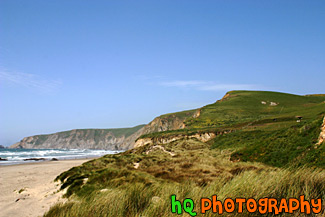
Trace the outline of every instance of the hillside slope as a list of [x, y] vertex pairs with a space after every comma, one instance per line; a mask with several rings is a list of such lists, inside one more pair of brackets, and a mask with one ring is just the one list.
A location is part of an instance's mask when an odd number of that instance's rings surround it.
[[233, 126], [240, 123], [248, 123], [254, 121], [272, 119], [276, 118], [279, 121], [297, 121], [296, 116], [302, 116], [306, 121], [314, 118], [321, 113], [324, 113], [325, 109], [325, 95], [309, 95], [303, 96], [278, 92], [262, 91], [230, 91], [220, 100], [215, 103], [205, 106], [200, 109], [200, 117], [187, 119], [185, 123], [187, 128], [218, 127]]

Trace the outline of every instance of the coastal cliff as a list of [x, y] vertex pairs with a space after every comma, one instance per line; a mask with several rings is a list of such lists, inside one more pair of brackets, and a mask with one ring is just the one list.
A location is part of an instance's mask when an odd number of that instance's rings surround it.
[[52, 148], [61, 149], [98, 149], [121, 150], [125, 150], [133, 148], [136, 140], [138, 138], [142, 135], [150, 133], [181, 129], [185, 128], [184, 122], [187, 117], [197, 115], [195, 110], [168, 114], [157, 117], [147, 125], [141, 125], [131, 128], [109, 129], [78, 129], [51, 134], [43, 135], [37, 135], [23, 138], [21, 141], [10, 146], [10, 148], [22, 148], [33, 149], [37, 148], [48, 149]]
[[137, 137], [141, 135], [141, 130], [144, 125], [140, 125], [132, 128], [106, 129], [78, 129], [51, 134], [43, 135], [37, 135], [23, 138], [20, 142], [13, 144], [10, 148], [45, 149], [49, 148], [62, 149], [99, 149], [120, 150], [124, 150], [132, 148]]
[[167, 114], [157, 117], [152, 121], [149, 124], [145, 125], [142, 131], [142, 134], [147, 134], [155, 132], [160, 132], [174, 130], [183, 129], [186, 127], [185, 123], [184, 123], [186, 119], [190, 117], [194, 117], [198, 116], [198, 114], [197, 110], [191, 110], [187, 111], [179, 112], [175, 113]]
[[136, 139], [142, 135], [150, 133], [181, 129], [185, 128], [184, 120], [189, 116], [195, 115], [195, 110], [183, 112], [168, 114], [157, 117], [147, 125], [141, 125], [131, 128], [109, 129], [76, 129], [52, 134], [31, 136], [23, 138], [21, 141], [10, 146], [10, 148], [22, 148], [33, 149], [37, 148], [48, 149], [52, 148], [61, 149], [98, 149], [121, 150], [133, 149]]

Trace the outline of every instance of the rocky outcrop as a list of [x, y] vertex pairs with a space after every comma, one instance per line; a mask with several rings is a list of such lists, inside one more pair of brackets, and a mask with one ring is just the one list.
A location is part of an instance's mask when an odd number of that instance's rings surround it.
[[142, 134], [143, 125], [132, 128], [110, 129], [79, 129], [68, 131], [45, 135], [38, 135], [34, 136], [26, 137], [19, 142], [9, 147], [12, 148], [21, 148], [34, 149], [36, 148], [45, 149], [49, 148], [50, 149], [54, 148], [59, 149], [95, 149], [118, 150], [124, 150], [129, 149], [133, 147], [136, 139]]
[[146, 145], [153, 145], [153, 144], [157, 145], [162, 144], [166, 144], [175, 141], [184, 139], [188, 139], [195, 138], [203, 142], [206, 142], [214, 138], [218, 135], [226, 134], [231, 132], [231, 130], [226, 130], [228, 131], [214, 132], [210, 132], [198, 133], [190, 135], [186, 135], [178, 134], [180, 135], [163, 136], [155, 138], [149, 138], [151, 137], [145, 138], [141, 138], [137, 140], [134, 146], [135, 148], [140, 147]]
[[193, 118], [198, 118], [201, 114], [201, 109], [197, 109], [193, 115]]
[[142, 134], [146, 134], [155, 132], [159, 132], [172, 130], [183, 129], [185, 128], [185, 124], [184, 123], [185, 119], [194, 115], [195, 111], [187, 111], [188, 114], [182, 115], [178, 115], [178, 113], [164, 115], [156, 118], [144, 127], [143, 130]]
[[323, 143], [324, 143], [325, 139], [325, 115], [323, 121], [321, 128], [321, 131], [319, 136], [318, 141], [316, 145], [317, 146]]
[[220, 102], [227, 100], [230, 96], [230, 92], [232, 91], [228, 92], [224, 95], [222, 99], [218, 100]]
[[0, 149], [4, 149], [5, 147], [1, 145], [0, 144]]

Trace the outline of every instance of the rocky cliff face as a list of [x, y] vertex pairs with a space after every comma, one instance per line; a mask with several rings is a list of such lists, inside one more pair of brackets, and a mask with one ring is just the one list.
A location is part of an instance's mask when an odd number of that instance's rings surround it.
[[141, 125], [133, 128], [111, 129], [86, 129], [74, 130], [68, 131], [45, 135], [38, 135], [34, 136], [26, 137], [19, 142], [9, 147], [12, 148], [23, 148], [32, 149], [39, 148], [44, 149], [48, 148], [65, 149], [96, 149], [119, 150], [131, 149], [134, 145], [136, 138], [141, 135], [143, 125]]
[[181, 115], [178, 113], [169, 114], [157, 117], [143, 128], [142, 134], [146, 134], [155, 132], [159, 132], [173, 130], [181, 129], [185, 128], [185, 126], [184, 122], [188, 117], [195, 116], [199, 116], [199, 111], [197, 110], [193, 110], [185, 112]]

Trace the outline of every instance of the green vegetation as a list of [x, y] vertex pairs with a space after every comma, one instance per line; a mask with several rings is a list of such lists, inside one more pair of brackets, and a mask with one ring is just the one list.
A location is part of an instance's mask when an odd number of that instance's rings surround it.
[[266, 164], [278, 167], [291, 166], [298, 166], [307, 165], [325, 168], [325, 155], [324, 146], [317, 148], [315, 148], [320, 131], [320, 127], [322, 123], [322, 119], [321, 119], [310, 122], [299, 123], [287, 129], [282, 129], [271, 131], [264, 130], [246, 131], [241, 130], [233, 133], [218, 136], [209, 142], [212, 148], [229, 149], [237, 150], [231, 155], [231, 160], [236, 161], [240, 160], [243, 161], [255, 161], [262, 162]]
[[[243, 197], [247, 198], [252, 197], [256, 199], [267, 197], [281, 198], [298, 197], [305, 194], [306, 199], [317, 198], [325, 199], [325, 171], [319, 168], [302, 167], [298, 168], [278, 168], [252, 162], [230, 162], [231, 151], [223, 149], [210, 149], [208, 144], [195, 140], [187, 140], [179, 142], [175, 142], [160, 146], [166, 150], [146, 146], [117, 155], [108, 155], [101, 158], [84, 163], [82, 166], [73, 168], [57, 177], [57, 179], [63, 182], [62, 188], [68, 188], [66, 196], [71, 198], [70, 202], [63, 204], [58, 204], [51, 208], [45, 216], [136, 216], [175, 216], [170, 211], [170, 194], [176, 194], [178, 199], [192, 198], [197, 206], [195, 210], [199, 212], [199, 202], [201, 197], [210, 197], [216, 194], [219, 200], [230, 198]], [[256, 216], [256, 214], [245, 213], [240, 216]], [[200, 216], [215, 216], [215, 214], [208, 213]], [[135, 168], [133, 163], [139, 163], [139, 168]], [[173, 156], [165, 151], [175, 154]]]
[[[216, 216], [212, 212], [204, 215], [199, 214], [199, 202], [201, 197], [210, 197], [217, 194], [219, 200], [238, 197], [259, 199], [265, 197], [271, 197], [279, 199], [293, 197], [297, 198], [301, 195], [305, 195], [306, 199], [317, 198], [325, 200], [325, 166], [324, 143], [316, 146], [325, 111], [325, 95], [300, 96], [273, 92], [239, 91], [231, 91], [222, 100], [210, 105], [201, 108], [199, 117], [193, 118], [194, 110], [160, 116], [171, 121], [175, 118], [183, 119], [186, 125], [185, 129], [162, 132], [156, 132], [139, 137], [142, 138], [160, 138], [195, 134], [209, 132], [228, 132], [217, 136], [213, 139], [205, 143], [194, 138], [190, 139], [181, 139], [165, 144], [158, 143], [147, 145], [115, 155], [108, 155], [85, 163], [79, 167], [75, 167], [59, 175], [56, 180], [62, 182], [61, 190], [65, 189], [70, 202], [55, 205], [44, 216], [124, 216], [128, 217], [141, 216], [178, 216], [171, 213], [170, 204], [170, 194], [176, 194], [179, 201], [189, 197], [193, 199], [199, 216]], [[224, 216], [260, 216], [246, 212], [242, 214], [234, 213]], [[298, 120], [296, 116], [301, 116], [302, 120]], [[321, 215], [325, 213], [324, 208]]]
[[116, 136], [114, 137], [119, 137], [125, 135], [123, 136], [127, 137], [131, 135], [142, 128], [143, 127], [146, 125], [140, 125], [130, 128], [117, 128], [109, 129], [105, 129], [105, 131], [109, 131], [111, 132]]
[[19, 194], [26, 190], [25, 188], [21, 188], [18, 192]]
[[[153, 183], [149, 187], [143, 183], [126, 184], [122, 186], [114, 188], [110, 188], [105, 191], [94, 191], [91, 195], [86, 198], [81, 198], [79, 202], [71, 202], [56, 205], [44, 216], [111, 216], [122, 217], [145, 216], [179, 216], [170, 212], [170, 197], [171, 193], [176, 194], [178, 199], [192, 198], [196, 204], [195, 211], [199, 212], [199, 202], [201, 197], [210, 197], [216, 194], [219, 200], [223, 200], [228, 197], [230, 198], [243, 197], [247, 198], [252, 197], [258, 199], [267, 196], [277, 198], [286, 198], [293, 197], [297, 198], [301, 195], [306, 195], [306, 199], [315, 198], [320, 198], [325, 199], [324, 194], [324, 185], [325, 173], [323, 170], [315, 169], [314, 170], [302, 168], [294, 171], [289, 169], [280, 169], [273, 171], [265, 171], [257, 172], [252, 170], [241, 173], [231, 179], [220, 177], [208, 186], [202, 187], [190, 181], [182, 184], [168, 183]], [[244, 213], [238, 216], [258, 216], [255, 214]], [[197, 216], [215, 216], [217, 214], [207, 213], [203, 215], [199, 214]], [[226, 214], [226, 216], [237, 216], [234, 214]], [[292, 214], [282, 215], [285, 216], [292, 216]], [[187, 213], [181, 216], [189, 216]]]
[[302, 96], [277, 92], [259, 91], [231, 91], [226, 94], [224, 98], [212, 104], [200, 108], [200, 114], [197, 118], [193, 117], [195, 110], [173, 113], [160, 116], [171, 120], [177, 117], [183, 120], [186, 126], [186, 129], [150, 133], [139, 138], [156, 137], [172, 134], [184, 134], [200, 132], [217, 132], [225, 130], [254, 130], [258, 129], [269, 130], [276, 130], [286, 128], [297, 125], [297, 116], [301, 116], [303, 121], [312, 121], [324, 115], [325, 115], [325, 95], [323, 94]]
[[37, 139], [35, 143], [36, 146], [41, 144], [46, 141], [47, 137], [48, 139], [47, 135], [41, 135], [37, 136]]
[[[231, 178], [234, 172], [241, 168], [241, 170], [260, 169], [266, 169], [263, 165], [252, 163], [241, 162], [234, 164], [228, 160], [230, 153], [223, 153], [219, 150], [210, 150], [208, 145], [194, 139], [166, 144], [167, 145], [155, 147], [147, 145], [135, 150], [131, 150], [117, 155], [107, 155], [99, 159], [87, 162], [80, 167], [73, 168], [57, 177], [57, 180], [64, 182], [62, 188], [69, 186], [67, 193], [68, 196], [74, 193], [81, 197], [89, 194], [95, 189], [100, 189], [110, 187], [114, 187], [128, 183], [133, 183], [137, 182], [147, 184], [170, 181], [177, 182], [183, 182], [191, 178], [193, 182], [200, 186], [206, 185], [219, 176], [227, 177]], [[89, 178], [86, 185], [82, 182], [85, 178]], [[134, 163], [139, 163], [139, 167], [135, 170]]]
[[[293, 118], [296, 116], [301, 116], [305, 119], [313, 119], [320, 113], [325, 111], [325, 96], [319, 95], [301, 96], [283, 93], [260, 91], [230, 91], [222, 100], [210, 105], [205, 106], [201, 108], [201, 115], [197, 118], [188, 118], [185, 123], [190, 128], [215, 127], [230, 126], [242, 123], [250, 122], [267, 119], [282, 118]], [[271, 105], [272, 102], [276, 104]]]

